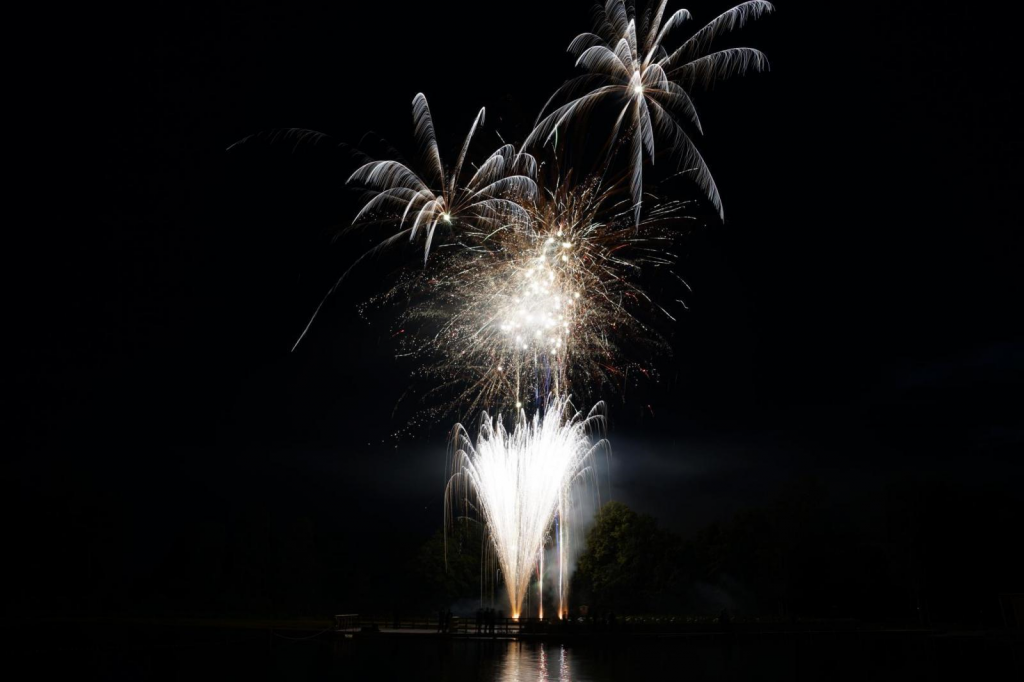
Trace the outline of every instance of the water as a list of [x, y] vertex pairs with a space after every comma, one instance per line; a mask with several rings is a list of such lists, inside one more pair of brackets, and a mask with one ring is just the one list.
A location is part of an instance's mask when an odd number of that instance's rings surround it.
[[15, 640], [19, 663], [14, 668], [32, 672], [37, 679], [182, 680], [278, 680], [343, 682], [349, 680], [448, 682], [608, 682], [620, 680], [861, 680], [1000, 679], [1014, 666], [1010, 645], [996, 637], [943, 638], [922, 632], [796, 633], [732, 636], [717, 634], [664, 638], [611, 638], [579, 640], [572, 643], [454, 640], [439, 637], [395, 636], [347, 639], [328, 632], [302, 639], [299, 633], [146, 626], [122, 626], [85, 629], [69, 628], [8, 632], [7, 642]]

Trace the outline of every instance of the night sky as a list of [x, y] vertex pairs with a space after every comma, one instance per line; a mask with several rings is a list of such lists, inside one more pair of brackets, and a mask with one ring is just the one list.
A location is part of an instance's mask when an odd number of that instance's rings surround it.
[[[524, 0], [514, 3], [231, 4], [189, 9], [177, 3], [118, 12], [98, 9], [48, 36], [45, 63], [59, 78], [38, 80], [46, 142], [36, 158], [41, 195], [29, 221], [8, 227], [27, 242], [9, 255], [26, 270], [12, 290], [13, 388], [18, 404], [10, 424], [8, 540], [23, 559], [15, 612], [115, 613], [165, 606], [166, 576], [184, 561], [203, 566], [233, 534], [274, 526], [286, 536], [312, 537], [320, 559], [371, 590], [441, 525], [447, 421], [392, 439], [416, 406], [401, 402], [412, 366], [397, 359], [386, 319], [364, 320], [356, 309], [417, 252], [403, 249], [356, 273], [327, 303], [301, 346], [291, 348], [324, 293], [373, 235], [335, 236], [354, 213], [359, 195], [343, 185], [356, 163], [350, 151], [369, 132], [411, 155], [411, 99], [422, 90], [429, 98], [444, 156], [460, 143], [479, 106], [489, 108], [485, 133], [518, 141], [552, 91], [574, 73], [567, 43], [590, 26], [590, 0]], [[603, 490], [684, 535], [743, 508], [766, 503], [790, 482], [812, 477], [827, 489], [829, 503], [856, 524], [869, 525], [887, 489], [907, 483], [941, 489], [964, 522], [949, 537], [951, 554], [983, 525], [985, 538], [1003, 538], [980, 557], [1007, 575], [1020, 508], [1024, 358], [1021, 262], [1019, 86], [1008, 58], [1009, 27], [965, 3], [796, 3], [779, 0], [776, 13], [746, 27], [734, 39], [768, 54], [772, 71], [731, 80], [696, 98], [706, 135], [698, 144], [721, 189], [727, 220], [701, 220], [679, 239], [680, 271], [694, 291], [672, 334], [672, 356], [660, 359], [661, 380], [608, 398], [613, 456]], [[228, 154], [226, 147], [250, 134], [287, 126], [323, 131], [328, 137], [300, 148], [255, 140]], [[708, 0], [684, 4], [701, 24], [732, 4]], [[342, 591], [323, 613], [345, 605]]]

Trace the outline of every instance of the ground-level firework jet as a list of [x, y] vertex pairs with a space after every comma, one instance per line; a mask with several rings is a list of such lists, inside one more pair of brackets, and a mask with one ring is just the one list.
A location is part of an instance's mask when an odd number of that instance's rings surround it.
[[[424, 241], [423, 264], [403, 274], [396, 285], [373, 302], [400, 302], [405, 354], [422, 360], [420, 373], [435, 383], [436, 413], [481, 413], [481, 426], [475, 441], [461, 425], [453, 430], [451, 472], [446, 492], [445, 523], [473, 516], [485, 526], [489, 551], [501, 571], [513, 616], [520, 616], [533, 575], [538, 575], [538, 613], [543, 613], [544, 550], [550, 544], [556, 549], [557, 616], [567, 614], [568, 567], [580, 529], [579, 502], [594, 485], [594, 451], [605, 443], [594, 435], [601, 416], [592, 411], [584, 417], [569, 403], [569, 395], [596, 400], [602, 388], [622, 384], [632, 365], [649, 362], [649, 349], [660, 342], [650, 318], [675, 320], [669, 309], [645, 291], [643, 279], [652, 273], [675, 275], [671, 245], [685, 216], [683, 201], [655, 199], [642, 173], [645, 159], [653, 165], [658, 142], [680, 161], [677, 175], [692, 178], [721, 216], [722, 204], [716, 185], [690, 134], [704, 132], [689, 90], [727, 76], [765, 70], [768, 62], [760, 51], [740, 46], [710, 51], [718, 37], [774, 10], [767, 1], [749, 0], [723, 13], [679, 44], [672, 41], [687, 28], [692, 16], [684, 8], [667, 15], [667, 0], [659, 0], [638, 14], [632, 3], [610, 0], [599, 10], [596, 32], [580, 34], [568, 47], [586, 73], [566, 83], [548, 101], [520, 149], [506, 143], [474, 165], [470, 160], [471, 143], [486, 119], [481, 108], [452, 166], [443, 164], [425, 95], [413, 98], [414, 131], [421, 150], [419, 165], [381, 159], [361, 165], [348, 179], [368, 193], [352, 225], [385, 225], [391, 232], [365, 256], [405, 239]], [[595, 172], [565, 166], [572, 135], [557, 140], [558, 131], [571, 129], [606, 103], [612, 107], [608, 135], [595, 138], [605, 160]], [[625, 168], [616, 169], [622, 147], [627, 149]], [[512, 416], [508, 431], [502, 415]]]
[[[603, 441], [594, 442], [595, 430], [600, 429], [602, 417], [597, 407], [585, 416], [576, 413], [563, 396], [549, 401], [542, 415], [538, 410], [529, 419], [523, 409], [516, 412], [513, 429], [509, 432], [500, 416], [493, 420], [485, 413], [475, 441], [461, 425], [456, 427], [453, 445], [452, 472], [446, 493], [446, 520], [453, 521], [459, 513], [475, 513], [484, 523], [495, 563], [500, 567], [514, 619], [520, 616], [529, 585], [543, 554], [555, 517], [559, 519], [554, 538], [558, 552], [559, 567], [565, 560], [563, 550], [569, 541], [565, 533], [579, 507], [578, 494], [594, 490], [594, 454], [604, 445]], [[556, 592], [559, 618], [566, 613], [567, 586], [564, 571], [559, 571]], [[543, 597], [537, 600], [542, 614]]]

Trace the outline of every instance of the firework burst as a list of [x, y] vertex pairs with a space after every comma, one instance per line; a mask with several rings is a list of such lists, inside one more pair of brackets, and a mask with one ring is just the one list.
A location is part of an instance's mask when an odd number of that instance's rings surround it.
[[[582, 33], [572, 41], [567, 50], [578, 57], [576, 64], [588, 72], [569, 81], [549, 99], [526, 143], [548, 142], [558, 129], [576, 118], [581, 118], [602, 101], [609, 100], [621, 106], [609, 137], [608, 148], [614, 152], [620, 133], [625, 129], [629, 141], [628, 160], [631, 178], [630, 187], [636, 221], [640, 219], [643, 189], [642, 168], [645, 154], [654, 163], [656, 136], [668, 141], [669, 148], [680, 156], [682, 166], [692, 169], [698, 184], [722, 217], [724, 213], [716, 183], [681, 120], [703, 133], [702, 126], [688, 89], [696, 85], [709, 85], [720, 78], [768, 68], [767, 58], [759, 51], [745, 46], [707, 53], [717, 35], [742, 27], [748, 21], [773, 10], [773, 5], [762, 0], [745, 2], [718, 16], [670, 53], [663, 45], [671, 33], [689, 23], [691, 16], [687, 9], [678, 10], [664, 20], [667, 0], [660, 0], [652, 13], [650, 5], [637, 21], [633, 7], [622, 0], [607, 0], [594, 33]], [[554, 101], [561, 97], [570, 98], [569, 102], [545, 113]]]
[[484, 160], [467, 179], [461, 177], [472, 138], [485, 118], [485, 109], [481, 108], [474, 121], [453, 167], [447, 173], [438, 149], [432, 116], [425, 96], [421, 92], [412, 100], [415, 134], [423, 156], [423, 173], [417, 173], [401, 162], [393, 160], [372, 161], [361, 166], [350, 177], [348, 182], [361, 184], [368, 189], [368, 199], [353, 221], [356, 225], [363, 221], [397, 224], [398, 231], [377, 247], [388, 246], [406, 235], [413, 242], [418, 234], [425, 234], [424, 263], [428, 258], [437, 226], [455, 227], [472, 225], [475, 229], [500, 229], [507, 221], [527, 218], [520, 202], [530, 199], [536, 192], [536, 162], [531, 155], [517, 152], [511, 145], [504, 145]]
[[[671, 311], [654, 301], [641, 285], [645, 279], [664, 278], [667, 284], [679, 284], [670, 245], [683, 224], [691, 220], [680, 201], [662, 201], [635, 225], [628, 201], [614, 185], [606, 188], [596, 176], [578, 184], [570, 176], [555, 179], [523, 207], [530, 217], [487, 232], [468, 226], [456, 240], [438, 247], [426, 269], [407, 271], [395, 287], [371, 303], [398, 305], [403, 352], [418, 358], [418, 371], [443, 398], [428, 401], [439, 415], [449, 409], [507, 409], [542, 405], [547, 396], [572, 393], [589, 398], [603, 387], [623, 388], [631, 369], [645, 364], [664, 347], [659, 320], [673, 320]], [[623, 346], [638, 352], [622, 353]]]

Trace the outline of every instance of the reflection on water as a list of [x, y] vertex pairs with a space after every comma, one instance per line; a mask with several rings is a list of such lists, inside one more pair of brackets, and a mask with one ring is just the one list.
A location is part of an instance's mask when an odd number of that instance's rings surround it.
[[738, 635], [711, 633], [682, 637], [582, 637], [567, 643], [448, 638], [433, 636], [374, 636], [346, 638], [327, 632], [305, 636], [248, 629], [189, 628], [175, 625], [82, 628], [70, 635], [64, 625], [14, 628], [5, 639], [27, 654], [37, 679], [77, 680], [84, 677], [135, 682], [152, 679], [172, 681], [223, 680], [310, 682], [386, 681], [431, 682], [597, 682], [685, 680], [786, 680], [790, 682], [860, 682], [864, 680], [1021, 679], [1004, 673], [1015, 666], [1014, 641], [1004, 635], [956, 637], [924, 631], [791, 632]]
[[570, 654], [564, 645], [552, 645], [511, 643], [505, 651], [497, 682], [570, 682], [574, 679], [578, 682], [587, 682], [586, 678], [573, 678], [571, 674]]

